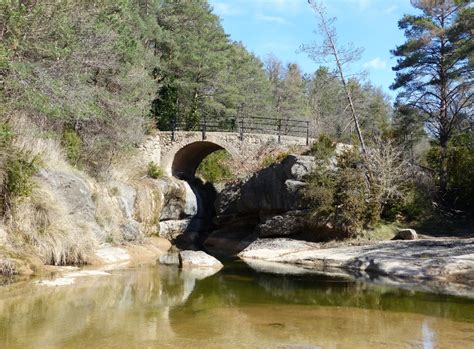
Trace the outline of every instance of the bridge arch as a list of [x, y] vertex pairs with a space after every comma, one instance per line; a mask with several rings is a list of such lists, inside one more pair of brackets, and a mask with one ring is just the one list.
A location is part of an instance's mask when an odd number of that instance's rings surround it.
[[177, 135], [175, 142], [164, 142], [169, 145], [162, 148], [161, 165], [167, 174], [181, 179], [188, 180], [192, 180], [199, 165], [205, 157], [214, 152], [220, 150], [224, 150], [228, 152], [233, 159], [240, 159], [240, 154], [238, 148], [234, 144], [239, 144], [237, 135], [211, 133], [203, 141], [201, 133], [186, 133]]
[[216, 143], [208, 141], [195, 141], [184, 146], [176, 152], [171, 167], [171, 174], [176, 177], [182, 179], [190, 179], [194, 178], [195, 173], [202, 160], [212, 153], [219, 150], [227, 150], [225, 147]]

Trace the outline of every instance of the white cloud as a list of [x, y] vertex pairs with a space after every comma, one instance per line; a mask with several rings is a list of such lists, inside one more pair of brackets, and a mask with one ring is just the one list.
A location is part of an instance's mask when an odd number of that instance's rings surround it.
[[300, 13], [308, 8], [307, 0], [236, 0], [249, 8], [258, 9], [263, 12], [267, 13], [268, 12], [283, 14], [288, 15], [295, 15]]
[[372, 4], [372, 0], [345, 0], [345, 2], [348, 2], [353, 4], [359, 7], [364, 9], [368, 7]]
[[217, 2], [212, 4], [214, 10], [213, 12], [220, 16], [237, 16], [243, 13], [242, 12], [239, 8], [238, 8], [227, 3], [219, 2]]
[[270, 16], [266, 15], [258, 14], [254, 17], [258, 20], [270, 22], [273, 22], [281, 24], [288, 24], [288, 22], [285, 18], [277, 16]]
[[273, 42], [266, 42], [260, 46], [266, 50], [266, 51], [276, 53], [290, 52], [294, 52], [297, 48], [295, 46], [285, 42], [280, 41], [277, 41]]
[[384, 13], [389, 14], [394, 13], [398, 8], [398, 6], [397, 5], [393, 5], [389, 7], [384, 10]]
[[364, 68], [367, 68], [377, 70], [385, 70], [387, 67], [387, 63], [383, 60], [380, 58], [378, 57], [364, 64]]

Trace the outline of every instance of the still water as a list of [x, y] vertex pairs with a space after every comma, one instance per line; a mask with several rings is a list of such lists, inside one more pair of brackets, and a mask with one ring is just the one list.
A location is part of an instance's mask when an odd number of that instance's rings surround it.
[[474, 300], [387, 288], [325, 277], [305, 275], [295, 276], [257, 273], [240, 261], [227, 264], [219, 273], [208, 277], [192, 271], [181, 271], [174, 267], [156, 266], [145, 266], [76, 278], [73, 283], [60, 286], [48, 286], [31, 281], [0, 287], [0, 348], [216, 348], [474, 348]]

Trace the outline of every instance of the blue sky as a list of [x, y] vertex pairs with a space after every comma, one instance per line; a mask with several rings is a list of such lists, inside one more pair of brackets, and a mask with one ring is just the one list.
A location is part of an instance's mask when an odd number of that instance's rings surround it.
[[[301, 66], [304, 72], [310, 73], [317, 69], [318, 65], [310, 60], [305, 53], [297, 53], [300, 45], [323, 40], [313, 32], [317, 26], [315, 17], [306, 0], [209, 0], [216, 14], [220, 16], [225, 30], [233, 40], [242, 41], [246, 47], [260, 57], [264, 58], [271, 52], [285, 63], [296, 62]], [[336, 26], [340, 43], [347, 43], [351, 42], [357, 47], [361, 47], [365, 49], [360, 60], [353, 65], [353, 72], [367, 72], [367, 77], [374, 85], [379, 86], [388, 94], [393, 97], [397, 94], [388, 88], [393, 81], [394, 75], [390, 68], [395, 64], [395, 59], [391, 57], [390, 50], [404, 42], [403, 32], [398, 29], [397, 22], [405, 13], [414, 13], [414, 9], [410, 4], [410, 0], [326, 0], [325, 3], [329, 17], [337, 17]]]

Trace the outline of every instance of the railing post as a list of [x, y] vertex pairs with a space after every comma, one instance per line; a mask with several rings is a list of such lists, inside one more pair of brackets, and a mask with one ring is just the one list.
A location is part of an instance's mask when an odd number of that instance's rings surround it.
[[310, 145], [309, 144], [309, 121], [306, 121], [306, 146]]
[[206, 138], [206, 115], [204, 115], [202, 123], [202, 140], [204, 141]]
[[244, 120], [245, 119], [241, 118], [240, 127], [240, 140], [243, 141], [244, 137]]
[[281, 119], [279, 119], [278, 122], [278, 132], [277, 130], [278, 134], [277, 132], [278, 136], [278, 144], [281, 144]]
[[176, 125], [177, 125], [176, 117], [177, 116], [173, 117], [171, 124], [172, 124], [171, 137], [172, 142], [176, 141], [175, 140]]

